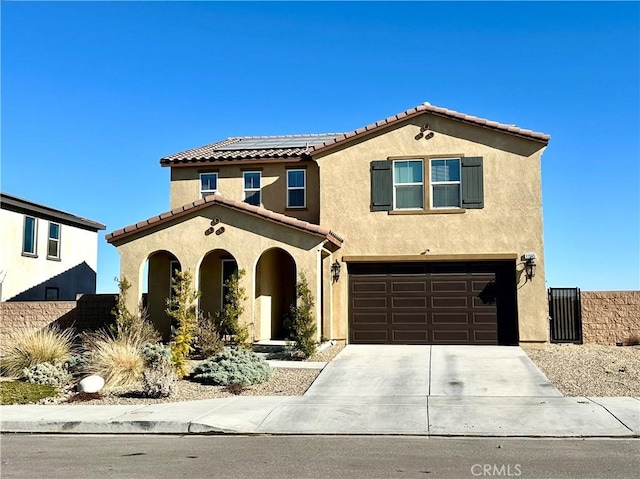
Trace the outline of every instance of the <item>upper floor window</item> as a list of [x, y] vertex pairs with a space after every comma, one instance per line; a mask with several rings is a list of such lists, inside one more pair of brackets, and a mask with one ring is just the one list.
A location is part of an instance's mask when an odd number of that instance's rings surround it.
[[[409, 213], [415, 212], [460, 212], [464, 209], [484, 209], [484, 181], [482, 157], [447, 157], [433, 158], [425, 157], [424, 159], [378, 160], [372, 161], [370, 165], [371, 181], [371, 211], [389, 211], [396, 210]], [[425, 175], [425, 162], [427, 162], [428, 168]]]
[[287, 208], [302, 208], [306, 207], [306, 170], [300, 169], [302, 170], [287, 170]]
[[422, 209], [424, 205], [423, 160], [399, 160], [393, 162], [394, 207], [394, 209]]
[[247, 171], [243, 172], [244, 192], [244, 201], [252, 205], [260, 206], [261, 202], [261, 173], [258, 171]]
[[55, 301], [59, 300], [59, 288], [57, 287], [46, 287], [45, 290], [45, 300], [48, 301]]
[[22, 253], [26, 255], [31, 255], [35, 256], [37, 253], [36, 243], [37, 233], [37, 218], [29, 216], [24, 216], [23, 240]]
[[437, 159], [431, 159], [431, 204], [433, 209], [442, 208], [461, 208], [461, 162], [459, 158], [439, 158]]
[[217, 189], [218, 173], [200, 173], [200, 191], [203, 198], [209, 195], [216, 193]]
[[52, 259], [60, 259], [60, 224], [50, 222], [49, 225], [48, 243], [47, 250], [47, 258]]

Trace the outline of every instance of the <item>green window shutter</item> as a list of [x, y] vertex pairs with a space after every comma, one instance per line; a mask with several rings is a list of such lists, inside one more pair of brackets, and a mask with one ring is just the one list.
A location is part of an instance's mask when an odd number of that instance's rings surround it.
[[392, 162], [389, 160], [371, 161], [371, 211], [388, 211], [392, 209], [393, 197]]
[[466, 157], [462, 159], [462, 207], [468, 209], [474, 208], [479, 209], [484, 207], [483, 176], [483, 157]]

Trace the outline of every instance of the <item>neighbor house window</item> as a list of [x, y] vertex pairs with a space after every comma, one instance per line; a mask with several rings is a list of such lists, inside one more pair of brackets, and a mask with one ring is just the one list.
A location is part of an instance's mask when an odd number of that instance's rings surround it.
[[258, 172], [243, 172], [244, 188], [244, 201], [252, 205], [260, 206], [261, 202], [261, 174], [258, 170]]
[[48, 246], [47, 249], [47, 257], [51, 259], [60, 259], [60, 224], [50, 222], [49, 225]]
[[393, 185], [394, 209], [422, 209], [424, 205], [423, 160], [398, 160], [393, 162]]
[[306, 170], [287, 170], [287, 208], [304, 208], [306, 205]]
[[25, 216], [24, 221], [23, 238], [23, 242], [22, 253], [28, 255], [36, 255], [37, 253], [36, 245], [37, 229], [37, 222], [36, 218], [29, 216]]
[[433, 209], [442, 208], [461, 208], [461, 162], [459, 158], [440, 158], [431, 160], [431, 204]]
[[218, 173], [200, 173], [200, 191], [203, 198], [209, 195], [216, 194], [217, 190]]
[[48, 301], [57, 301], [59, 298], [59, 288], [57, 287], [46, 287], [45, 290], [45, 300]]

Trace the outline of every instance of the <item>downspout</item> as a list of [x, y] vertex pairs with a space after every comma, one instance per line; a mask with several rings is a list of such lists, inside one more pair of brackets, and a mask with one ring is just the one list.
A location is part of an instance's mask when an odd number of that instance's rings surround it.
[[[329, 265], [331, 265], [333, 261], [333, 253], [325, 248], [325, 246], [330, 240], [324, 240], [320, 245], [318, 249], [318, 260], [317, 275], [319, 276], [319, 280], [318, 285], [321, 287], [323, 279], [322, 256], [323, 252], [327, 254], [330, 258]], [[329, 284], [329, 309], [328, 313], [329, 317], [329, 326], [328, 331], [330, 340], [333, 339], [333, 284]], [[320, 335], [322, 335], [322, 331], [320, 331]], [[324, 301], [324, 298], [321, 299]]]

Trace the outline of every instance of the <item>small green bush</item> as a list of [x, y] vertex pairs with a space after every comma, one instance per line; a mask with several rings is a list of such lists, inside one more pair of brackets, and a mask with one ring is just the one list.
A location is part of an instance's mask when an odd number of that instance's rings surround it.
[[313, 314], [314, 303], [314, 298], [309, 287], [305, 274], [301, 272], [300, 279], [296, 286], [298, 305], [292, 305], [289, 314], [285, 319], [285, 326], [289, 331], [289, 335], [288, 339], [294, 343], [294, 347], [298, 350], [303, 357], [307, 358], [316, 352], [318, 343], [316, 339], [317, 328], [315, 318]]
[[167, 346], [160, 343], [145, 343], [142, 348], [142, 355], [145, 361], [147, 368], [151, 368], [165, 361], [172, 362], [172, 356], [171, 349]]
[[262, 383], [268, 380], [271, 376], [272, 370], [266, 361], [252, 352], [242, 348], [233, 348], [225, 347], [223, 351], [200, 364], [195, 368], [192, 376], [194, 380], [207, 384], [227, 386], [233, 384], [238, 384], [245, 386]]
[[30, 368], [44, 362], [57, 363], [63, 363], [72, 356], [74, 334], [72, 329], [61, 330], [55, 326], [38, 330], [22, 327], [16, 329], [11, 341], [11, 345], [2, 362], [3, 372], [8, 376], [18, 377], [25, 368]]
[[143, 371], [142, 380], [142, 389], [145, 396], [152, 398], [162, 398], [171, 396], [177, 389], [178, 377], [173, 366], [171, 359], [163, 359]]
[[52, 386], [29, 383], [18, 381], [2, 381], [0, 388], [0, 404], [4, 405], [13, 404], [31, 404], [36, 403], [42, 399], [55, 396], [57, 395], [57, 389]]
[[72, 355], [64, 364], [65, 369], [75, 378], [83, 376], [87, 373], [91, 358], [90, 352], [84, 350], [84, 352]]
[[45, 362], [44, 363], [40, 363], [30, 368], [25, 368], [22, 372], [22, 379], [29, 383], [45, 385], [51, 386], [59, 388], [64, 386], [71, 382], [73, 378], [62, 364]]

